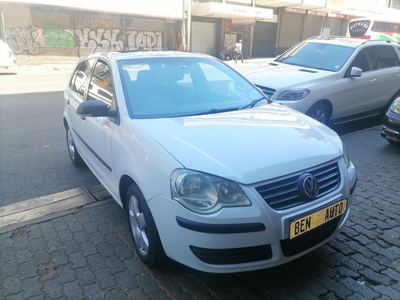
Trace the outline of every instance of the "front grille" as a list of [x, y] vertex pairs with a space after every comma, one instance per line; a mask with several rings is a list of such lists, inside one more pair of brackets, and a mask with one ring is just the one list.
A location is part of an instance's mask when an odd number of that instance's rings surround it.
[[[335, 163], [313, 170], [306, 170], [298, 174], [292, 176], [288, 178], [271, 183], [256, 187], [257, 191], [270, 207], [277, 210], [282, 210], [297, 206], [320, 198], [338, 188], [340, 183], [340, 172], [337, 163]], [[319, 191], [317, 195], [314, 199], [310, 199], [303, 194], [299, 187], [299, 177], [305, 173], [309, 173], [315, 176], [319, 185]]]
[[310, 231], [305, 233], [300, 236], [293, 239], [285, 239], [280, 242], [283, 254], [287, 257], [289, 257], [300, 253], [322, 242], [331, 236], [335, 231], [341, 218], [338, 217]]
[[276, 91], [275, 89], [264, 87], [265, 86], [255, 85], [259, 88], [260, 88], [262, 92], [270, 98], [273, 96]]
[[236, 264], [252, 262], [264, 260], [272, 258], [272, 251], [270, 245], [261, 245], [263, 246], [258, 246], [242, 248], [220, 249], [210, 249], [202, 248], [194, 246], [190, 246], [190, 248], [197, 258], [206, 263], [213, 264], [227, 265], [228, 264]]

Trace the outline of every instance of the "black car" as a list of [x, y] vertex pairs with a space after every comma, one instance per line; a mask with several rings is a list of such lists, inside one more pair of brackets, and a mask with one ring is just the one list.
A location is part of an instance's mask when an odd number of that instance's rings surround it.
[[394, 144], [400, 145], [400, 94], [393, 102], [392, 104], [387, 111], [385, 116], [384, 118], [381, 136], [385, 138], [389, 143]]

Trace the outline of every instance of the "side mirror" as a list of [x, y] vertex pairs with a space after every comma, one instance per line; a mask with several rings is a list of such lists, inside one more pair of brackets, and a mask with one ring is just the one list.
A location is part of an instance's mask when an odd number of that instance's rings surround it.
[[346, 77], [361, 77], [362, 75], [362, 69], [357, 67], [352, 67], [349, 74], [348, 72]]
[[110, 110], [107, 104], [100, 100], [90, 100], [88, 101], [82, 102], [78, 107], [76, 111], [77, 114], [83, 117], [113, 117], [113, 113]]

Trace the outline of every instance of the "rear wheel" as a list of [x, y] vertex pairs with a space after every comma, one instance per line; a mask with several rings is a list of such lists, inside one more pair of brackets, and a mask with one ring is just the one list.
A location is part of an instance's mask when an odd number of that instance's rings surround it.
[[67, 124], [66, 129], [66, 137], [68, 149], [69, 156], [71, 160], [71, 161], [74, 165], [79, 167], [84, 165], [84, 162], [77, 150], [73, 139], [71, 130]]
[[127, 192], [127, 208], [128, 220], [133, 241], [136, 253], [143, 262], [148, 265], [154, 267], [160, 266], [164, 261], [165, 255], [153, 217], [147, 204], [141, 192], [135, 184], [131, 184]]
[[318, 103], [314, 105], [305, 113], [309, 116], [324, 124], [329, 124], [331, 112], [329, 106], [326, 104], [322, 103]]

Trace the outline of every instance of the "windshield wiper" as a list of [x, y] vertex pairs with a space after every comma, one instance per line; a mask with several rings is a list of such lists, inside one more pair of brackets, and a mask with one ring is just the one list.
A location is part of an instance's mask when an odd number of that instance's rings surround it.
[[218, 109], [214, 108], [209, 110], [194, 114], [191, 115], [194, 115], [192, 116], [197, 115], [212, 114], [226, 112], [239, 110], [238, 106], [233, 108]]
[[249, 108], [253, 108], [259, 101], [266, 99], [268, 100], [268, 98], [264, 97], [257, 99], [254, 100], [250, 103], [246, 105], [239, 110], [241, 110]]

